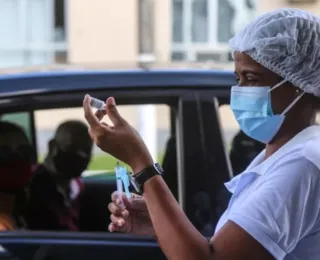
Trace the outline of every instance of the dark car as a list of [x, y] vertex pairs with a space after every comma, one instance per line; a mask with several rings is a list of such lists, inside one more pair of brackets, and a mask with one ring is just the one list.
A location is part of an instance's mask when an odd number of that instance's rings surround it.
[[[35, 111], [42, 109], [80, 107], [85, 93], [104, 100], [110, 96], [116, 97], [118, 105], [133, 104], [167, 104], [170, 108], [170, 135], [164, 155], [163, 167], [165, 172], [164, 179], [193, 224], [206, 236], [212, 235], [218, 219], [227, 206], [228, 196], [224, 187], [224, 182], [228, 181], [232, 175], [218, 112], [219, 106], [229, 103], [229, 91], [231, 86], [236, 84], [233, 72], [207, 69], [156, 69], [146, 70], [136, 69], [134, 70], [109, 70], [105, 71], [87, 70], [56, 71], [17, 73], [0, 76], [0, 111], [3, 118], [9, 119], [18, 113], [35, 147], [36, 143]], [[85, 190], [82, 201], [81, 232], [41, 232], [23, 231], [0, 233], [0, 244], [6, 249], [2, 256], [13, 254], [19, 259], [99, 259], [139, 259], [143, 256], [155, 259], [165, 259], [153, 238], [107, 233], [109, 218], [107, 206], [111, 194], [116, 188], [114, 175], [109, 174], [98, 177], [84, 177]]]

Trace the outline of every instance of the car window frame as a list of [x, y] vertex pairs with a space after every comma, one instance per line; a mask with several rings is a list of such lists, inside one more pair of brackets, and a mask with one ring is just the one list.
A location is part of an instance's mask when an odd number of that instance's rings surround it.
[[[200, 99], [200, 103], [208, 103], [214, 104], [214, 98], [218, 98], [227, 99], [229, 95], [229, 89], [225, 86], [201, 89], [197, 89], [196, 86], [183, 89], [168, 86], [164, 88], [147, 89], [143, 92], [132, 89], [118, 90], [94, 90], [85, 92], [81, 90], [70, 93], [41, 94], [36, 94], [26, 100], [20, 97], [10, 99], [12, 101], [3, 111], [13, 111], [26, 109], [30, 111], [41, 109], [49, 109], [67, 107], [80, 107], [84, 96], [88, 92], [93, 96], [100, 99], [104, 99], [109, 96], [116, 96], [118, 105], [133, 104], [166, 104], [172, 108], [176, 107], [176, 114], [175, 123], [175, 130], [177, 137], [180, 136], [177, 140], [178, 175], [178, 201], [190, 219], [192, 219], [191, 213], [194, 212], [194, 206], [192, 202], [192, 196], [186, 195], [186, 190], [194, 191], [194, 187], [192, 187], [186, 183], [188, 176], [192, 176], [190, 164], [190, 160], [187, 159], [188, 155], [182, 144], [187, 142], [191, 135], [186, 133], [192, 131], [193, 128], [188, 129], [187, 125], [193, 120], [193, 123], [199, 121], [195, 115], [192, 119], [183, 105], [186, 102], [196, 102], [196, 99]], [[213, 118], [211, 124], [219, 126], [219, 122], [217, 118]], [[201, 167], [208, 169], [208, 167], [204, 162]], [[199, 151], [204, 148], [198, 144]], [[208, 150], [210, 148], [206, 144], [204, 149]], [[212, 113], [219, 113], [216, 109]], [[34, 128], [34, 116], [32, 124]], [[195, 108], [199, 105], [195, 103]], [[0, 110], [2, 105], [0, 104]], [[208, 173], [208, 170], [204, 172]]]

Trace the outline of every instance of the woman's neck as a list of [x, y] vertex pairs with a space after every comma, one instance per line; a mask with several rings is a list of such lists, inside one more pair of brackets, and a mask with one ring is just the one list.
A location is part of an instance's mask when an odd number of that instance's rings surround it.
[[272, 142], [266, 145], [266, 155], [265, 160], [278, 150], [289, 141], [294, 137], [300, 132], [304, 130], [306, 128], [312, 125], [310, 124], [305, 124], [295, 127], [292, 125], [291, 129], [290, 127], [281, 129]]
[[0, 214], [6, 214], [12, 216], [14, 209], [15, 199], [15, 195], [11, 194], [4, 193], [0, 193], [0, 202], [1, 200], [0, 207]]

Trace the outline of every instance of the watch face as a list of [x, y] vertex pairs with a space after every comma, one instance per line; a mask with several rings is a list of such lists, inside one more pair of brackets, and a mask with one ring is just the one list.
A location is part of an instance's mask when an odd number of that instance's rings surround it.
[[162, 175], [163, 171], [162, 166], [161, 168], [160, 164], [156, 163], [155, 165], [154, 163], [154, 168], [158, 173], [158, 174]]
[[136, 183], [134, 179], [130, 174], [129, 177], [129, 178], [132, 185], [136, 191], [136, 192], [141, 193], [141, 191], [137, 184]]

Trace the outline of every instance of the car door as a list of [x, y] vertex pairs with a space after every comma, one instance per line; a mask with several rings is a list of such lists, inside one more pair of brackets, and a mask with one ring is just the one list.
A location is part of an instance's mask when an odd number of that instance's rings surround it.
[[191, 221], [204, 236], [212, 236], [217, 222], [227, 205], [229, 197], [225, 193], [224, 182], [228, 181], [231, 175], [228, 155], [226, 153], [223, 136], [220, 127], [218, 98], [223, 98], [224, 95], [228, 95], [227, 91], [223, 92], [214, 91], [201, 91], [186, 95], [179, 100], [179, 114], [182, 121], [178, 130], [181, 138], [178, 142], [178, 148], [181, 154], [181, 160], [179, 160], [181, 171], [181, 175], [178, 182], [179, 183], [181, 203], [187, 215]]
[[21, 260], [28, 260], [32, 259], [39, 260], [82, 260], [93, 259], [97, 260], [114, 259], [124, 260], [131, 259], [145, 259], [162, 260], [166, 259], [155, 240], [152, 238], [143, 236], [123, 235], [112, 234], [108, 233], [102, 234], [70, 232], [17, 232], [13, 233], [0, 233], [0, 243], [2, 246], [2, 250], [0, 250], [0, 259]]
[[[160, 89], [148, 89], [142, 92], [131, 90], [93, 90], [89, 93], [100, 99], [110, 96], [117, 96], [118, 105], [125, 104], [144, 104], [151, 103], [156, 104], [163, 103], [170, 106], [170, 117], [171, 125], [170, 134], [176, 141], [168, 149], [172, 155], [176, 155], [176, 159], [170, 160], [166, 167], [164, 178], [191, 221], [205, 236], [212, 236], [215, 225], [222, 211], [218, 208], [223, 207], [218, 198], [219, 189], [223, 186], [223, 182], [229, 178], [228, 160], [226, 155], [219, 123], [217, 98], [226, 92], [219, 89], [199, 89], [197, 85], [185, 87], [175, 88], [168, 87]], [[99, 229], [90, 226], [84, 231], [101, 231], [105, 233], [109, 219], [107, 207], [111, 192], [115, 190], [115, 179], [107, 181], [99, 179], [95, 180], [84, 179], [87, 190], [84, 207], [87, 207], [87, 224], [99, 222]], [[19, 233], [13, 233], [11, 238], [8, 234], [0, 234], [0, 242], [13, 252], [23, 252], [22, 247], [9, 247], [18, 241], [22, 242], [30, 235], [30, 242], [25, 250], [31, 249], [30, 244], [45, 246], [51, 243], [63, 245], [69, 245], [73, 243], [75, 236], [64, 237], [58, 232], [48, 232], [48, 237], [57, 237], [55, 241], [46, 240], [43, 236], [38, 236], [33, 232], [26, 232], [24, 237]], [[39, 108], [44, 109], [73, 106], [79, 106], [85, 93], [84, 91], [75, 91], [71, 94], [59, 93], [51, 97], [47, 95], [41, 95], [33, 97], [32, 110]], [[109, 240], [113, 241], [109, 236], [101, 237], [102, 242], [96, 238], [96, 234], [85, 232], [78, 232], [82, 234], [78, 239], [79, 245], [87, 245], [96, 248]], [[137, 244], [130, 240], [124, 245], [128, 246], [144, 248], [141, 244]], [[127, 241], [127, 235], [119, 234], [119, 241]], [[122, 254], [129, 252], [123, 249]], [[93, 217], [99, 215], [99, 219]], [[36, 240], [32, 240], [33, 235]], [[117, 242], [112, 245], [117, 246]], [[154, 247], [154, 243], [150, 247]]]

